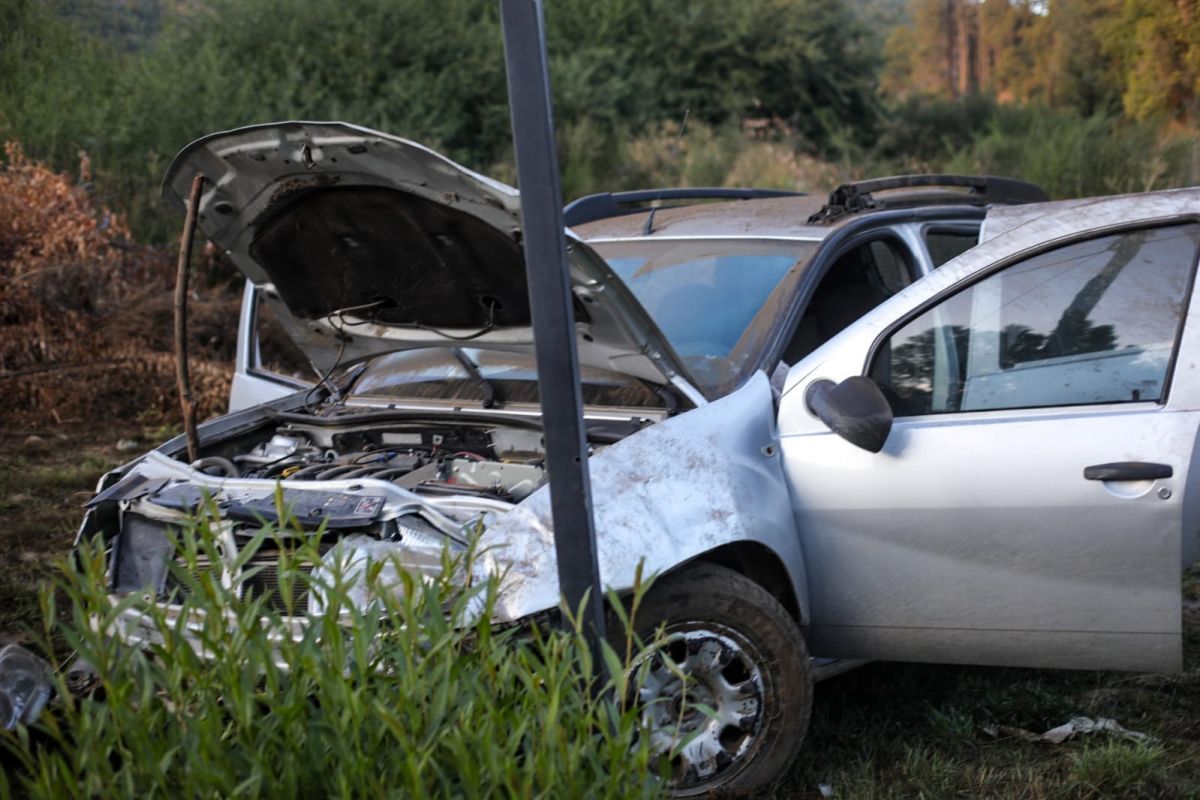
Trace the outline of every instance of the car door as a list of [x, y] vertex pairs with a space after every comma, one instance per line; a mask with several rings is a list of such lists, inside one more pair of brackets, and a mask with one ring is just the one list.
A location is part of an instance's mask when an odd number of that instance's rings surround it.
[[[794, 369], [779, 407], [781, 443], [808, 572], [811, 611], [810, 650], [820, 656], [1056, 667], [1174, 670], [1181, 664], [1180, 574], [1185, 545], [1193, 550], [1198, 505], [1192, 475], [1197, 434], [1196, 325], [1185, 326], [1200, 243], [1200, 224], [1153, 214], [1166, 203], [1147, 201], [1150, 222], [1130, 225], [1120, 203], [1091, 215], [1047, 219], [978, 247], [880, 308]], [[838, 437], [814, 417], [804, 398], [817, 379], [838, 379], [866, 373], [883, 389], [896, 418], [882, 453], [869, 453]]]
[[308, 361], [282, 330], [252, 282], [246, 281], [239, 320], [238, 341], [234, 372], [231, 383], [229, 409], [231, 413], [282, 397], [313, 385], [316, 378]]

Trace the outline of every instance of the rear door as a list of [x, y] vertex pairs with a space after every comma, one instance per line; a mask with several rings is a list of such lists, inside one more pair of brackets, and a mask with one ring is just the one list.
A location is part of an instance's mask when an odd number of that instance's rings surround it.
[[[925, 291], [898, 298], [832, 343], [822, 364], [800, 363], [780, 406], [781, 441], [809, 572], [812, 650], [815, 655], [1034, 666], [1175, 670], [1181, 665], [1180, 571], [1185, 529], [1191, 542], [1197, 503], [1191, 475], [1198, 427], [1196, 368], [1191, 355], [1200, 344], [1195, 325], [1185, 326], [1200, 243], [1200, 224], [1176, 220], [1062, 237], [1054, 245], [1028, 248], [1028, 238], [994, 242], [975, 262], [929, 280]], [[803, 404], [807, 385], [820, 378], [846, 378], [852, 370], [872, 376], [892, 403], [896, 421], [883, 453], [871, 455], [824, 429]]]

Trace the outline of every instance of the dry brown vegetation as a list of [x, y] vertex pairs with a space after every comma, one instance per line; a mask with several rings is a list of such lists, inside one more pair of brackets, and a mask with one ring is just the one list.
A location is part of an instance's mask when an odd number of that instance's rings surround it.
[[[177, 409], [171, 343], [173, 258], [170, 252], [133, 243], [124, 218], [98, 202], [90, 191], [90, 161], [81, 151], [78, 181], [26, 156], [20, 144], [9, 142], [4, 145], [5, 161], [0, 164], [0, 391], [5, 399], [0, 414], [11, 419], [52, 418], [57, 421], [136, 416], [156, 422]], [[205, 278], [212, 264], [202, 263], [191, 300], [192, 374], [202, 418], [224, 407], [236, 329], [237, 295]]]

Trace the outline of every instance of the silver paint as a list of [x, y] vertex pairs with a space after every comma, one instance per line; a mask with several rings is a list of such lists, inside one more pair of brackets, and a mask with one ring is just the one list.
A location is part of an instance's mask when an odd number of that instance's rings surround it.
[[[621, 591], [631, 587], [640, 562], [646, 574], [663, 573], [718, 547], [736, 542], [755, 542], [772, 550], [789, 569], [791, 587], [802, 611], [807, 608], [804, 561], [778, 453], [771, 388], [761, 372], [731, 395], [653, 426], [604, 449], [589, 460], [601, 580], [606, 587]], [[496, 609], [497, 621], [511, 621], [557, 605], [559, 596], [548, 488], [544, 486], [484, 531], [479, 542], [484, 555], [477, 569], [505, 576]]]

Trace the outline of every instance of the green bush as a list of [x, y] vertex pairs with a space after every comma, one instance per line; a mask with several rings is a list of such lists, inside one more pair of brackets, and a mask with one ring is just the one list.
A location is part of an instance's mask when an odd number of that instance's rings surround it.
[[1188, 185], [1196, 181], [1192, 162], [1198, 152], [1194, 136], [1165, 137], [1156, 125], [1126, 120], [1101, 112], [1088, 116], [1073, 110], [1050, 109], [1044, 106], [998, 106], [986, 130], [948, 159], [948, 170], [1016, 176], [1038, 183], [1054, 198], [1070, 198], [1139, 192]]
[[[613, 698], [633, 697], [623, 660], [606, 646], [605, 659], [613, 678], [604, 685], [578, 630], [536, 626], [496, 631], [488, 622], [497, 590], [496, 579], [462, 589], [471, 556], [444, 557], [440, 576], [422, 578], [375, 560], [364, 573], [332, 550], [320, 556], [311, 540], [276, 561], [282, 598], [290, 598], [299, 583], [322, 599], [326, 609], [292, 638], [286, 620], [261, 597], [239, 597], [208, 564], [221, 562], [210, 526], [202, 521], [179, 532], [180, 563], [170, 568], [184, 608], [177, 618], [140, 596], [128, 595], [115, 604], [104, 588], [105, 555], [100, 545], [83, 547], [65, 570], [58, 595], [69, 603], [69, 620], [47, 628], [96, 669], [97, 689], [87, 697], [71, 697], [60, 667], [56, 677], [63, 702], [30, 729], [0, 736], [0, 748], [17, 768], [0, 776], [0, 798], [15, 791], [33, 798], [82, 797], [548, 797], [649, 798], [664, 795], [660, 764], [640, 726], [640, 711]], [[156, 644], [133, 650], [108, 635], [127, 608], [147, 614]], [[238, 565], [290, 541], [269, 530], [239, 550]], [[42, 595], [46, 620], [60, 618], [53, 592]], [[325, 567], [306, 573], [299, 564], [321, 561]], [[350, 601], [365, 589], [372, 603]]]

